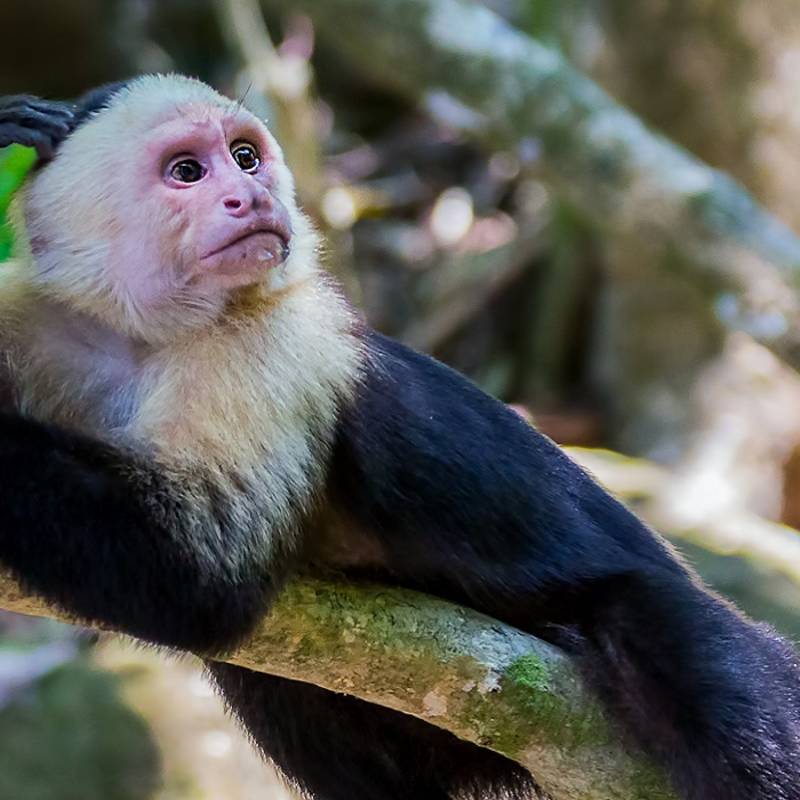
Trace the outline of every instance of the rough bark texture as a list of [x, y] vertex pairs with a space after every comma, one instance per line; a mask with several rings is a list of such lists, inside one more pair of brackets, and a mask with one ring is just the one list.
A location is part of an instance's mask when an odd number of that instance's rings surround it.
[[[382, 587], [351, 586], [309, 580], [290, 585], [247, 644], [226, 660], [241, 666], [315, 684], [419, 717], [514, 759], [529, 768], [554, 800], [673, 800], [662, 775], [641, 757], [628, 753], [592, 698], [588, 695], [574, 667], [561, 652], [539, 640], [475, 612], [416, 593]], [[25, 593], [5, 574], [0, 577], [0, 607], [17, 612], [65, 619], [64, 615]]]

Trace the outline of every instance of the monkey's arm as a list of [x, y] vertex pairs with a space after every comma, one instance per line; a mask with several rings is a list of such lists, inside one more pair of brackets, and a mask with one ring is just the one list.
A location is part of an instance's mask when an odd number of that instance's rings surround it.
[[71, 131], [74, 114], [73, 107], [64, 102], [44, 100], [32, 95], [0, 96], [0, 147], [16, 144], [34, 147], [42, 160], [48, 160], [52, 158], [56, 148]]
[[[356, 401], [344, 414], [330, 472], [334, 498], [356, 517], [364, 530], [378, 534], [393, 571], [461, 595], [456, 599], [480, 598], [486, 585], [494, 587], [480, 607], [502, 618], [532, 604], [550, 606], [549, 597], [572, 586], [580, 592], [624, 576], [659, 575], [683, 585], [689, 577], [666, 544], [596, 484], [554, 444], [531, 428], [521, 417], [448, 368], [385, 337], [370, 332], [366, 341], [377, 365], [365, 379]], [[560, 600], [561, 617], [568, 613]]]
[[88, 620], [101, 621], [149, 641], [199, 652], [211, 652], [229, 647], [246, 634], [265, 607], [275, 587], [264, 567], [264, 545], [256, 541], [257, 525], [230, 526], [224, 504], [212, 504], [209, 497], [186, 496], [159, 471], [99, 442], [16, 416], [0, 415], [0, 492], [4, 502], [0, 515], [0, 559], [28, 590]]
[[628, 731], [668, 768], [686, 797], [710, 800], [795, 799], [800, 781], [800, 674], [793, 650], [767, 629], [752, 624], [702, 587], [659, 538], [597, 485], [546, 438], [536, 433], [518, 416], [445, 367], [378, 335], [367, 338], [379, 366], [368, 375], [358, 400], [344, 420], [332, 470], [333, 492], [366, 532], [378, 539], [388, 571], [400, 582], [450, 597], [556, 642], [574, 652], [594, 686]]

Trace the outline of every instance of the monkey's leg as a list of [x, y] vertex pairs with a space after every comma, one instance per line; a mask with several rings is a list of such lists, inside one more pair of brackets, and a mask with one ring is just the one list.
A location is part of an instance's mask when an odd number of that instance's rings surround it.
[[251, 671], [224, 663], [210, 662], [207, 667], [226, 699], [260, 747], [276, 766], [317, 800], [446, 800], [453, 798], [532, 800], [540, 797], [528, 772], [500, 755], [457, 739], [451, 734], [412, 717], [308, 684]]

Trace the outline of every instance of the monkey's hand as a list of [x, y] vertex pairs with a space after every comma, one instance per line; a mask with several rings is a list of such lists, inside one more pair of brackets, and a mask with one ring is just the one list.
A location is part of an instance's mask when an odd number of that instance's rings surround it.
[[52, 159], [56, 148], [73, 129], [74, 113], [72, 106], [66, 102], [44, 100], [32, 95], [14, 95], [0, 98], [0, 148], [14, 143], [35, 148], [39, 157], [43, 162]]

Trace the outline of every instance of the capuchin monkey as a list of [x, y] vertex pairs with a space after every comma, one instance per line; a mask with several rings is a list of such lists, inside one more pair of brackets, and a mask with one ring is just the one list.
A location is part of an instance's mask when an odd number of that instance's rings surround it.
[[[316, 234], [295, 203], [292, 179], [275, 140], [256, 116], [198, 81], [178, 76], [147, 76], [95, 90], [73, 105], [24, 96], [0, 100], [0, 146], [15, 142], [36, 147], [41, 161], [15, 201], [16, 260], [5, 266], [0, 284], [0, 327], [8, 405], [0, 420], [0, 560], [28, 589], [71, 613], [161, 645], [213, 656], [234, 647], [254, 627], [289, 574], [312, 567], [369, 575], [460, 602], [562, 646], [572, 654], [624, 733], [665, 767], [683, 800], [797, 800], [800, 796], [800, 669], [792, 647], [706, 590], [663, 541], [588, 477], [550, 441], [456, 372], [369, 329], [318, 265]], [[298, 682], [210, 661], [214, 681], [259, 747], [295, 785], [317, 800], [427, 800], [537, 797], [534, 778], [512, 762], [413, 718]]]

